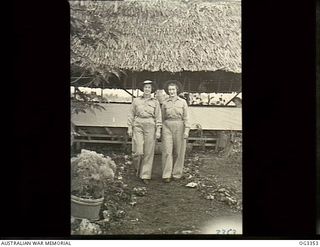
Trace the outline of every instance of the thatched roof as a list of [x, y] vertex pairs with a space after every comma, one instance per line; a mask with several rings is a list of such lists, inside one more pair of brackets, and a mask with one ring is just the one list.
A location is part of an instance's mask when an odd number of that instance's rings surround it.
[[[93, 63], [100, 66], [105, 66], [134, 71], [166, 71], [170, 72], [191, 71], [212, 71], [221, 70], [241, 73], [241, 4], [237, 1], [230, 2], [200, 1], [167, 0], [133, 0], [129, 1], [110, 1], [86, 2], [87, 8], [92, 10], [89, 14], [98, 13], [100, 19], [106, 29], [101, 31], [99, 40], [95, 46], [89, 46], [82, 40], [76, 37], [72, 38], [72, 49], [75, 54], [89, 56]], [[76, 4], [70, 2], [72, 15], [81, 15], [82, 20], [88, 18], [88, 12], [84, 13], [76, 10]], [[113, 30], [117, 37], [105, 34]]]

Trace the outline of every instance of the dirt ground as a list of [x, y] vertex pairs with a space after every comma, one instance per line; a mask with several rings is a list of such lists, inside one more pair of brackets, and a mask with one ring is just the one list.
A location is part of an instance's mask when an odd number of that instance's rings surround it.
[[[114, 186], [106, 192], [104, 204], [101, 211], [101, 220], [92, 223], [98, 230], [95, 234], [110, 234], [114, 235], [123, 234], [129, 235], [134, 234], [223, 234], [238, 234], [242, 232], [241, 226], [242, 204], [242, 170], [241, 157], [232, 158], [220, 157], [213, 151], [193, 151], [187, 155], [185, 162], [184, 178], [170, 183], [163, 183], [161, 179], [161, 155], [155, 155], [151, 184], [145, 185], [135, 175], [130, 157], [120, 152], [116, 153], [103, 153], [113, 158], [118, 166]], [[72, 219], [72, 234], [91, 234], [79, 227], [81, 220]], [[187, 184], [195, 186], [187, 188]]]

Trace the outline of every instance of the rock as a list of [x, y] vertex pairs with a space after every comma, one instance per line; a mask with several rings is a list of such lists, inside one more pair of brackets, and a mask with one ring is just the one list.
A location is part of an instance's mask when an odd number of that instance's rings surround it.
[[107, 222], [110, 221], [111, 215], [110, 211], [106, 210], [103, 211], [103, 216], [104, 218]]
[[211, 200], [213, 200], [215, 197], [212, 195], [208, 195], [206, 198], [206, 199]]
[[147, 192], [146, 187], [136, 187], [134, 188], [133, 189], [133, 193], [138, 196], [145, 196]]
[[79, 229], [79, 235], [97, 235], [102, 233], [101, 229], [100, 229], [99, 225], [92, 223], [88, 220], [87, 219], [83, 219], [80, 224]]
[[184, 167], [183, 170], [184, 173], [188, 173], [190, 170], [188, 167]]
[[116, 216], [119, 218], [123, 218], [125, 215], [125, 211], [121, 210], [119, 210], [116, 212]]
[[197, 187], [198, 184], [194, 182], [191, 182], [185, 185], [187, 187], [193, 188]]

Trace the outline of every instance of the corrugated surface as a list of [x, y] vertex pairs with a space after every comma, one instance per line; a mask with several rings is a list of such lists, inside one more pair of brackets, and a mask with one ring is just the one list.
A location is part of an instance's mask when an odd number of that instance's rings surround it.
[[[195, 124], [201, 124], [202, 129], [213, 130], [242, 130], [242, 108], [224, 107], [189, 107], [190, 115], [190, 120], [192, 124], [192, 128], [195, 128]], [[87, 113], [80, 113], [71, 117], [75, 125], [82, 126], [95, 126], [99, 127], [103, 126], [114, 127], [127, 127], [127, 117], [130, 105], [131, 104], [102, 104], [106, 110], [98, 111], [100, 110], [95, 110], [95, 114], [88, 111]]]

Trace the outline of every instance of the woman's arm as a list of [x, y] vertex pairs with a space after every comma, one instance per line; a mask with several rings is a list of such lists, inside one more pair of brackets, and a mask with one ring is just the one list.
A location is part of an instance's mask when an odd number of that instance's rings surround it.
[[189, 111], [188, 106], [186, 101], [184, 99], [183, 110], [183, 118], [185, 130], [184, 133], [184, 138], [188, 138], [191, 125], [190, 122], [189, 115]]
[[128, 119], [127, 123], [128, 127], [128, 134], [131, 138], [132, 136], [132, 127], [135, 115], [135, 101], [134, 99], [130, 107], [128, 115]]
[[162, 115], [160, 105], [158, 101], [156, 101], [155, 115], [156, 127], [156, 135], [157, 139], [159, 139], [161, 134], [162, 120]]

